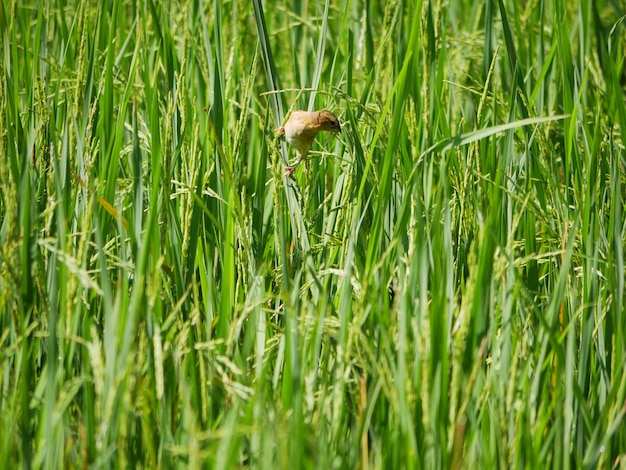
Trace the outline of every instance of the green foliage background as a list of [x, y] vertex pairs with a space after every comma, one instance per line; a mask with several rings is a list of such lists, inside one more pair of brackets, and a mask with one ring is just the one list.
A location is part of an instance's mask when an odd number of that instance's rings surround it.
[[[624, 64], [624, 6], [614, 0], [458, 1], [394, 0], [280, 1], [242, 0], [30, 1], [3, 1], [0, 15], [0, 467], [92, 468], [623, 468], [626, 464], [626, 364], [624, 289], [626, 74]], [[344, 130], [338, 138], [323, 133], [294, 179], [282, 178], [290, 152], [274, 132], [292, 109], [329, 109], [339, 116]]]

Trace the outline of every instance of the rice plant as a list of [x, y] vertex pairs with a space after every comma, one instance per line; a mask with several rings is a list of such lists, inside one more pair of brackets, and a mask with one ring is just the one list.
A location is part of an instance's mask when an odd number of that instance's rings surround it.
[[[624, 267], [626, 160], [623, 131], [626, 127], [625, 6], [613, 0], [541, 1], [342, 0], [338, 1], [149, 0], [88, 2], [19, 0], [0, 4], [0, 468], [50, 468], [624, 468], [626, 464], [626, 369]], [[303, 163], [288, 177], [284, 170], [296, 155], [277, 131], [294, 110], [323, 110], [339, 116], [341, 134], [319, 134]]]

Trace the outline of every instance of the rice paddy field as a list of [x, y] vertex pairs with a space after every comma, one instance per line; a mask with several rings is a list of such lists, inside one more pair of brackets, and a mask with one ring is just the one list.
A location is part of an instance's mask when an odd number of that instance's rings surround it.
[[[626, 349], [625, 274], [626, 130], [625, 4], [617, 0], [307, 0], [137, 0], [133, 1], [17, 0], [0, 4], [0, 468], [416, 469], [479, 468], [626, 469]], [[341, 134], [320, 133], [307, 157], [290, 178], [284, 168], [296, 156], [277, 132], [292, 110], [329, 110], [340, 118]]]

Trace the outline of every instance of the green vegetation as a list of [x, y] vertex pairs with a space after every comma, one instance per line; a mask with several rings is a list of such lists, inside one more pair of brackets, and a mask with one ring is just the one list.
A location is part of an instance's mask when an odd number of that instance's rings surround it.
[[[304, 468], [624, 468], [626, 464], [626, 324], [624, 287], [626, 78], [624, 4], [611, 0], [549, 1], [331, 0], [307, 1], [236, 0], [40, 1], [2, 1], [0, 15], [0, 468]], [[274, 132], [291, 109], [325, 109], [341, 117], [341, 135], [320, 134], [307, 160], [289, 180], [282, 177], [287, 158], [295, 156]]]

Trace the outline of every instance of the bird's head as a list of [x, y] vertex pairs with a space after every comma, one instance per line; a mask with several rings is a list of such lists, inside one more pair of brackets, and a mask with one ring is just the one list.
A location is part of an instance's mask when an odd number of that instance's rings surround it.
[[341, 129], [338, 118], [331, 112], [327, 110], [319, 111], [317, 116], [319, 129], [322, 130], [329, 131], [335, 134], [340, 133]]

